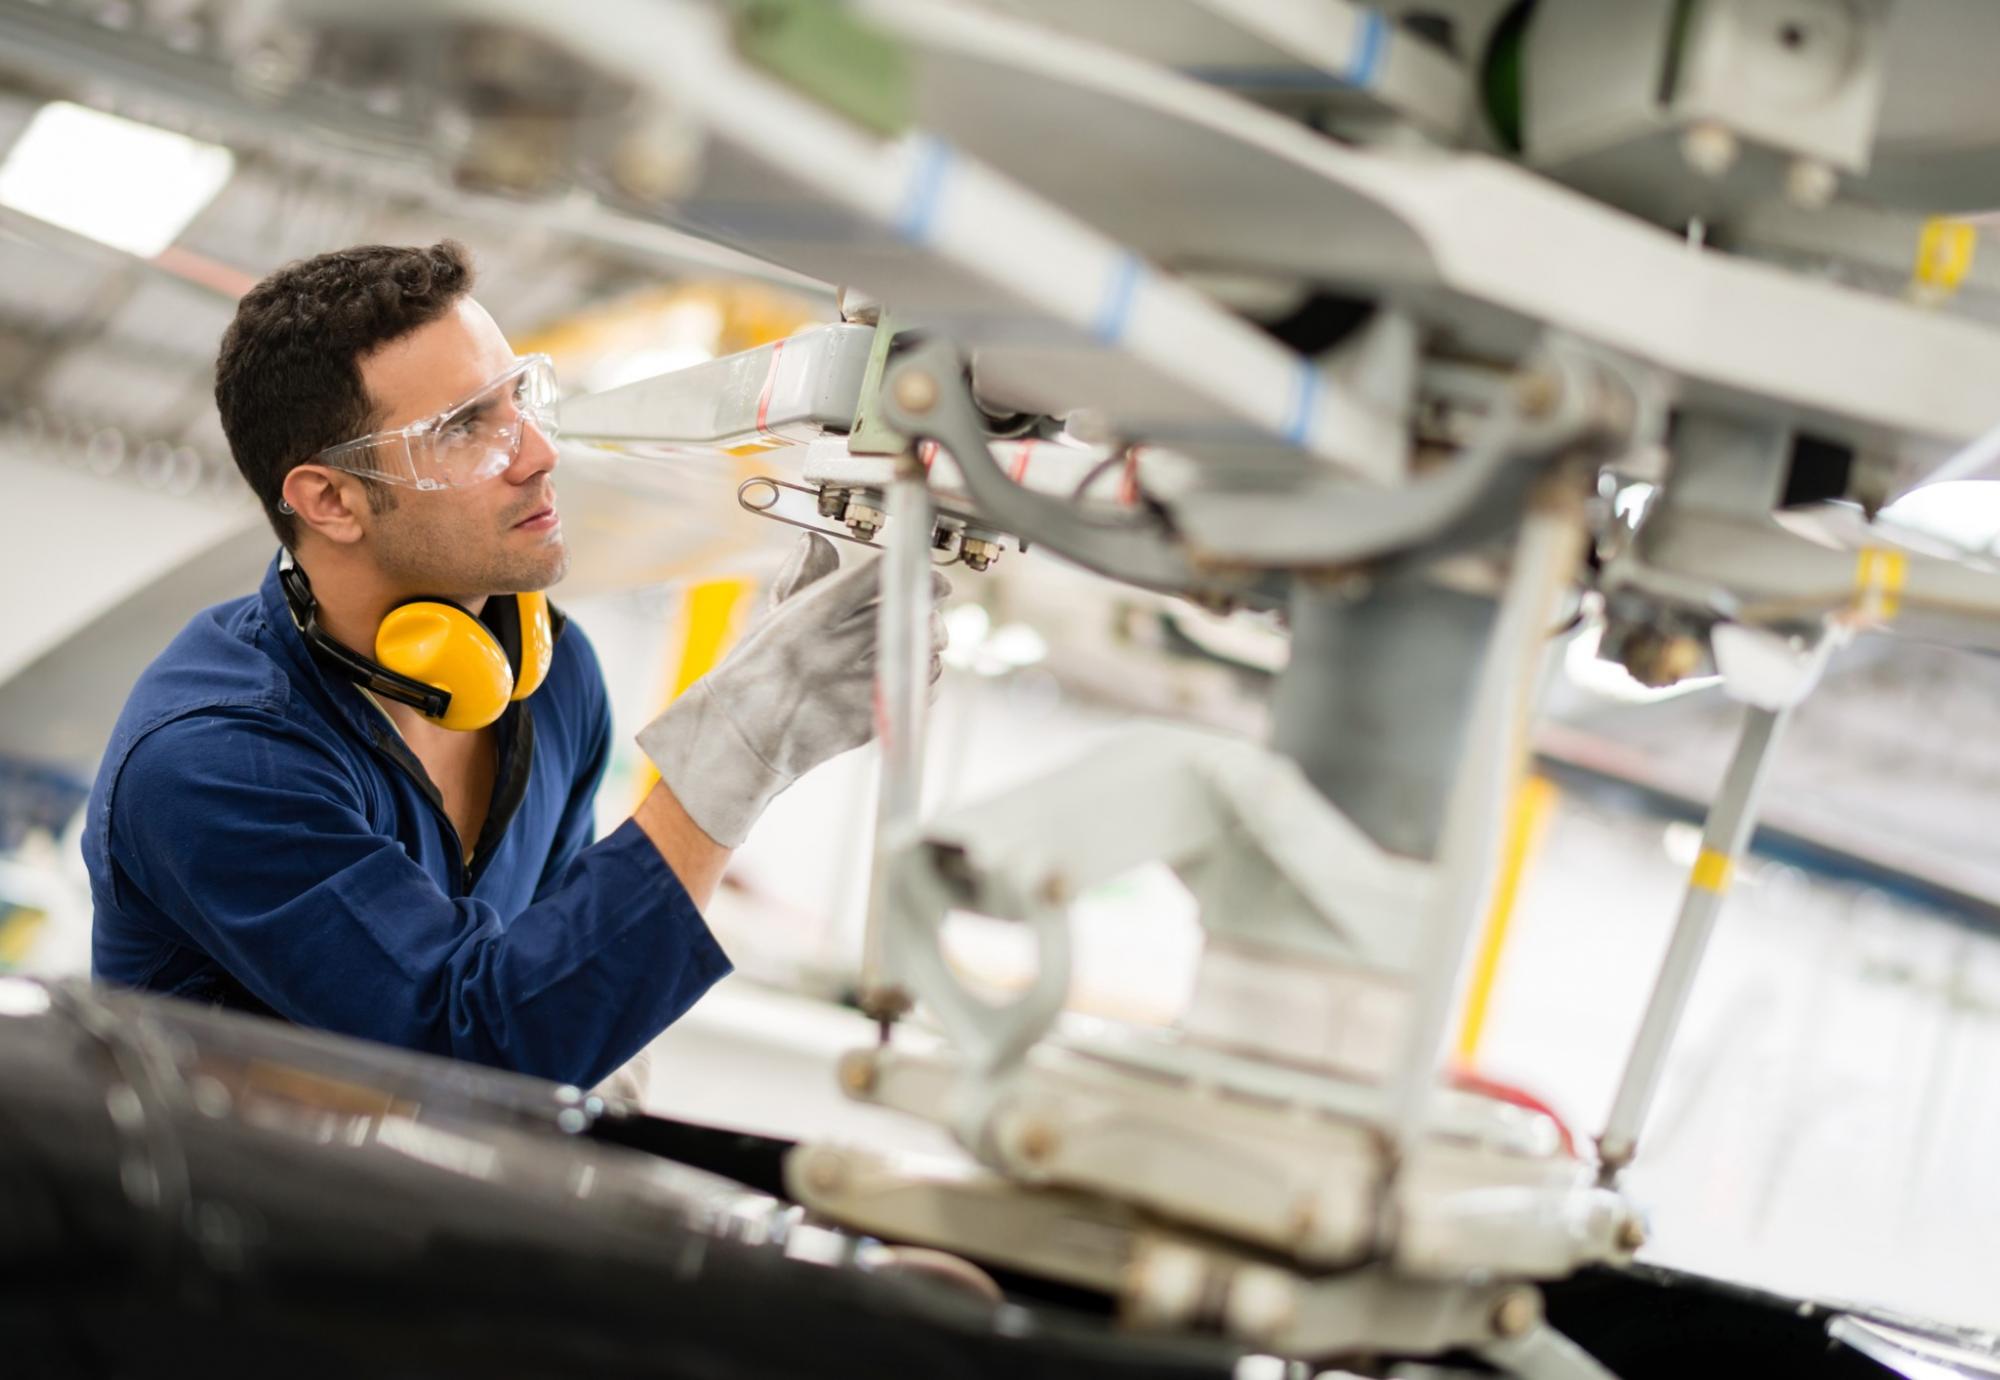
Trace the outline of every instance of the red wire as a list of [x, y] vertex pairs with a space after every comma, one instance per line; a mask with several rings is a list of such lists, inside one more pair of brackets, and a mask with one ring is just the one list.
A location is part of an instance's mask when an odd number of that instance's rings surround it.
[[1556, 1127], [1564, 1154], [1571, 1158], [1578, 1158], [1575, 1140], [1569, 1128], [1560, 1115], [1545, 1101], [1521, 1087], [1494, 1079], [1465, 1068], [1455, 1068], [1449, 1075], [1451, 1085], [1459, 1090], [1489, 1097], [1546, 1116]]

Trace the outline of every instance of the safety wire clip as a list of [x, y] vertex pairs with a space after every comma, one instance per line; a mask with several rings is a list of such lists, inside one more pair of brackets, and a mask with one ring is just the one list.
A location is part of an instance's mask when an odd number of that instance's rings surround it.
[[[879, 550], [872, 538], [859, 536], [843, 528], [799, 520], [774, 511], [785, 490], [808, 495], [817, 503], [820, 494], [810, 486], [793, 483], [766, 476], [751, 476], [738, 485], [736, 492], [738, 504], [748, 512], [804, 530]], [[946, 566], [958, 562], [962, 555], [963, 529], [941, 520], [935, 527], [932, 540], [933, 550], [930, 563], [934, 566]]]
[[[817, 502], [818, 492], [811, 487], [764, 476], [754, 476], [743, 481], [736, 490], [738, 504], [748, 512], [808, 531], [860, 545], [874, 547], [872, 540], [860, 537], [841, 527], [823, 525], [782, 515], [774, 510], [782, 498], [782, 491], [787, 490], [807, 495]], [[760, 503], [751, 496], [753, 489], [768, 492], [769, 497]]]

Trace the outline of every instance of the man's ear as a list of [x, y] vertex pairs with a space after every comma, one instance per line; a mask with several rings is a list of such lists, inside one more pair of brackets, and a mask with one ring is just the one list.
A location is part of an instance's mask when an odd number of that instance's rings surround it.
[[299, 522], [327, 539], [340, 544], [353, 544], [365, 534], [365, 519], [369, 509], [360, 481], [322, 466], [298, 465], [286, 475], [281, 491], [282, 499], [295, 513]]

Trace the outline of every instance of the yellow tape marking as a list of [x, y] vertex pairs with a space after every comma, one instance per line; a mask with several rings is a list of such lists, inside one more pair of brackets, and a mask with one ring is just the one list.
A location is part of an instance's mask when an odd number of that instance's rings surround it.
[[1862, 611], [1870, 616], [1885, 622], [1896, 616], [1907, 577], [1907, 559], [1902, 552], [1870, 547], [1859, 552], [1854, 583], [1862, 596]]
[[1956, 291], [1972, 267], [1977, 243], [1977, 228], [1968, 221], [1947, 217], [1932, 217], [1925, 222], [1920, 233], [1913, 275], [1915, 283], [1947, 297]]
[[1522, 781], [1515, 798], [1503, 862], [1466, 993], [1457, 1042], [1457, 1057], [1468, 1069], [1476, 1063], [1504, 949], [1522, 884], [1559, 799], [1558, 788], [1546, 778], [1531, 775]]
[[[688, 587], [683, 597], [680, 622], [681, 646], [678, 657], [674, 660], [662, 707], [675, 701], [719, 661], [734, 640], [739, 608], [746, 605], [752, 582], [741, 577], [703, 580]], [[657, 770], [642, 758], [636, 799], [643, 800], [658, 778]]]
[[1705, 849], [1697, 857], [1691, 876], [1691, 884], [1695, 887], [1720, 894], [1727, 891], [1732, 880], [1734, 863], [1729, 855]]

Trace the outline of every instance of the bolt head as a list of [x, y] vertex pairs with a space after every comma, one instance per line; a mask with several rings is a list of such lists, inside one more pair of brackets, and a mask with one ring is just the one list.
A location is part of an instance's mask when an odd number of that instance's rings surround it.
[[1636, 1215], [1623, 1220], [1619, 1225], [1616, 1236], [1616, 1243], [1620, 1250], [1627, 1252], [1635, 1252], [1643, 1248], [1648, 1239], [1648, 1232], [1644, 1220]]
[[1822, 209], [1832, 202], [1838, 190], [1838, 176], [1832, 167], [1818, 160], [1801, 158], [1794, 161], [1788, 168], [1785, 183], [1785, 195], [1794, 204], [1804, 209], [1813, 210]]
[[914, 414], [927, 413], [937, 404], [940, 392], [936, 378], [927, 371], [919, 369], [906, 369], [898, 374], [892, 386], [892, 395], [899, 408]]
[[1236, 1334], [1257, 1340], [1275, 1340], [1295, 1325], [1298, 1311], [1298, 1288], [1275, 1270], [1247, 1269], [1237, 1273], [1232, 1281], [1225, 1306], [1228, 1326]]
[[1627, 670], [1641, 683], [1654, 688], [1675, 684], [1691, 675], [1699, 668], [1702, 658], [1702, 644], [1695, 638], [1682, 634], [1648, 634], [1629, 650], [1626, 659]]
[[840, 1192], [846, 1184], [847, 1174], [845, 1162], [836, 1153], [822, 1152], [814, 1157], [806, 1168], [804, 1175], [807, 1186], [817, 1193], [831, 1195]]
[[1055, 1128], [1047, 1122], [1039, 1119], [1030, 1122], [1022, 1129], [1019, 1144], [1021, 1155], [1031, 1163], [1043, 1163], [1054, 1154], [1059, 1144], [1059, 1136]]
[[1514, 387], [1516, 406], [1522, 415], [1531, 419], [1545, 418], [1553, 413], [1560, 400], [1562, 389], [1561, 381], [1552, 373], [1544, 369], [1537, 369], [1520, 377]]
[[1691, 168], [1705, 177], [1721, 178], [1734, 166], [1740, 154], [1740, 145], [1735, 133], [1726, 126], [1713, 122], [1703, 122], [1688, 129], [1683, 136], [1681, 147], [1683, 157]]
[[1491, 1322], [1495, 1333], [1501, 1337], [1512, 1338], [1522, 1336], [1539, 1323], [1542, 1313], [1539, 1298], [1533, 1290], [1524, 1288], [1511, 1292], [1501, 1299], [1494, 1309]]
[[878, 1067], [871, 1051], [861, 1050], [849, 1054], [840, 1061], [838, 1072], [840, 1084], [847, 1094], [853, 1097], [865, 1097], [876, 1089], [878, 1078]]

